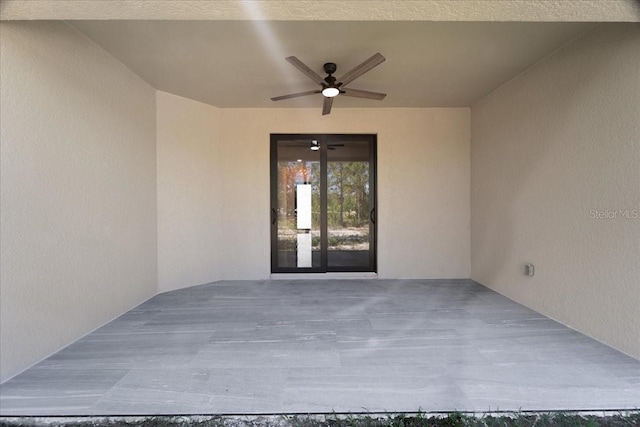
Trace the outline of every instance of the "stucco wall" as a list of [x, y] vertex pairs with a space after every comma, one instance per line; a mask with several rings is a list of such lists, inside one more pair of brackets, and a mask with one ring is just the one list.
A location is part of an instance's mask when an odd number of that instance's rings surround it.
[[[471, 180], [472, 278], [518, 301], [635, 357], [640, 358], [640, 151], [640, 29], [637, 24], [602, 24], [472, 106]], [[535, 277], [523, 275], [523, 263], [535, 264]]]
[[[221, 207], [225, 202], [219, 195], [224, 177], [220, 175], [221, 159], [219, 155], [220, 112], [218, 108], [185, 98], [157, 91], [157, 150], [158, 244], [158, 290], [162, 292], [187, 286], [212, 282], [220, 277], [220, 260], [226, 246], [220, 239], [220, 231], [225, 225], [221, 217]], [[231, 240], [230, 245], [236, 244]]]
[[319, 109], [221, 109], [158, 91], [157, 105], [158, 165], [158, 280], [160, 292], [223, 279], [266, 279], [270, 277], [269, 137], [271, 133], [378, 133], [378, 269], [380, 277], [407, 278], [460, 278], [470, 276], [469, 177], [469, 109], [335, 109], [331, 116], [322, 117]]
[[124, 66], [64, 23], [30, 22], [2, 23], [0, 27], [1, 142], [0, 353], [1, 379], [6, 379], [136, 305], [156, 293], [156, 186], [155, 163], [155, 91]]
[[269, 173], [269, 133], [378, 133], [378, 271], [380, 277], [405, 278], [460, 278], [470, 276], [469, 179], [469, 109], [336, 109], [328, 116], [322, 116], [319, 107], [311, 109], [222, 109], [221, 157], [225, 161], [221, 164], [222, 190], [221, 194], [223, 223], [220, 237], [225, 246], [222, 259], [224, 279], [264, 279], [270, 276]]

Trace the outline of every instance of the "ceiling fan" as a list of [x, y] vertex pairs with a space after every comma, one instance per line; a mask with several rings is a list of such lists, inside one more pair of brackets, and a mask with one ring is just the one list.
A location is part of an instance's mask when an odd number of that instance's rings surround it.
[[382, 100], [387, 94], [348, 88], [344, 88], [348, 84], [381, 63], [386, 59], [379, 53], [377, 53], [348, 72], [338, 79], [332, 75], [336, 72], [337, 67], [335, 63], [325, 63], [323, 67], [327, 77], [323, 78], [293, 55], [285, 59], [311, 79], [322, 87], [321, 89], [280, 96], [271, 98], [272, 101], [276, 101], [304, 96], [321, 93], [324, 97], [323, 109], [322, 114], [326, 115], [330, 113], [332, 106], [334, 97], [341, 94], [347, 96], [377, 100]]

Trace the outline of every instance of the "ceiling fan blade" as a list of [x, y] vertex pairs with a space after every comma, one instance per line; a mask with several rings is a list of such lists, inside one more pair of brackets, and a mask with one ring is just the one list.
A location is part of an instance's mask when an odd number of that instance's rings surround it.
[[371, 57], [348, 72], [336, 81], [344, 86], [362, 75], [386, 60], [380, 53], [377, 53]]
[[334, 97], [324, 97], [324, 99], [322, 115], [326, 115], [330, 114], [333, 102]]
[[382, 93], [367, 91], [348, 88], [344, 88], [342, 95], [360, 98], [363, 98], [377, 100], [381, 100], [385, 98], [387, 94]]
[[284, 58], [291, 64], [306, 75], [316, 83], [321, 85], [325, 83], [324, 79], [306, 65], [294, 56], [289, 56], [291, 57]]
[[321, 91], [319, 90], [315, 90], [313, 91], [309, 91], [285, 95], [271, 98], [272, 101], [277, 101], [281, 100], [288, 99], [305, 96], [313, 94], [321, 93]]

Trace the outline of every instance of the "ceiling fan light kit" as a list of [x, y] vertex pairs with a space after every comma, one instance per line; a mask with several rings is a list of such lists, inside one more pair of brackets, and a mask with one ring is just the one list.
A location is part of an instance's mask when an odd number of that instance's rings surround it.
[[332, 87], [326, 87], [321, 92], [323, 96], [331, 98], [336, 96], [339, 95], [340, 92], [338, 88]]
[[337, 69], [336, 63], [325, 63], [323, 68], [327, 75], [324, 79], [294, 56], [284, 58], [290, 63], [304, 74], [322, 87], [321, 90], [308, 91], [287, 95], [280, 96], [271, 98], [272, 101], [276, 101], [321, 93], [324, 97], [323, 110], [322, 114], [326, 115], [330, 113], [334, 98], [339, 95], [343, 95], [360, 98], [379, 100], [385, 99], [386, 94], [355, 89], [347, 89], [345, 86], [384, 61], [386, 59], [379, 53], [377, 53], [354, 68], [337, 80], [333, 75]]

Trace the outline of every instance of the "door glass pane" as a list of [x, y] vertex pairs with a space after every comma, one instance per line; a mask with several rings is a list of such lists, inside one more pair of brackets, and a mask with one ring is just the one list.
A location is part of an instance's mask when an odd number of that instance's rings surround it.
[[328, 241], [327, 268], [365, 268], [371, 266], [370, 257], [371, 214], [370, 197], [370, 145], [369, 140], [355, 141], [351, 138], [342, 142], [338, 139], [332, 139], [327, 145], [327, 235]]
[[277, 267], [282, 268], [298, 268], [302, 269], [317, 268], [321, 267], [320, 246], [320, 151], [311, 148], [318, 145], [312, 139], [307, 140], [286, 140], [277, 142]]

